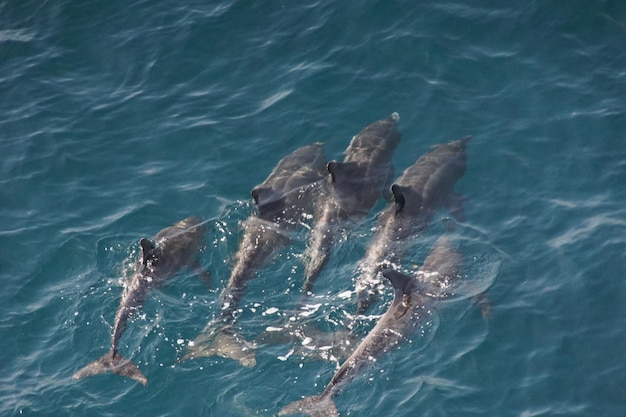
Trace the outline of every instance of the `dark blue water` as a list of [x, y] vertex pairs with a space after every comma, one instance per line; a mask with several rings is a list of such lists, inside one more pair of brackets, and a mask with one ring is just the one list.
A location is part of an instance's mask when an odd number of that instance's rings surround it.
[[[334, 2], [26, 1], [0, 1], [0, 340], [0, 415], [69, 416], [272, 416], [292, 400], [322, 392], [337, 364], [287, 355], [290, 346], [259, 346], [256, 367], [248, 370], [227, 359], [213, 358], [175, 363], [218, 308], [217, 300], [230, 271], [240, 235], [237, 224], [253, 211], [248, 192], [267, 176], [281, 157], [301, 145], [323, 140], [328, 158], [339, 160], [351, 137], [367, 124], [398, 111], [403, 137], [393, 158], [398, 175], [433, 145], [472, 134], [466, 173], [456, 187], [465, 197], [466, 221], [453, 232], [467, 247], [464, 269], [469, 281], [487, 286], [492, 317], [484, 319], [479, 306], [467, 298], [435, 305], [437, 321], [426, 332], [383, 358], [336, 399], [341, 415], [370, 416], [619, 416], [626, 408], [626, 136], [626, 3], [619, 1], [526, 1], [511, 5], [496, 1]], [[138, 241], [191, 214], [202, 216], [210, 225], [200, 263], [214, 275], [211, 291], [189, 269], [150, 296], [141, 316], [131, 323], [122, 340], [122, 352], [136, 362], [150, 381], [146, 387], [113, 374], [72, 381], [73, 372], [106, 352], [123, 281], [138, 250]], [[249, 339], [287, 317], [297, 303], [303, 270], [300, 257], [308, 238], [303, 230], [249, 286], [238, 325]], [[354, 310], [354, 299], [344, 295], [353, 288], [356, 267], [370, 238], [381, 203], [336, 246], [330, 263], [319, 280], [318, 307], [311, 317], [320, 328], [332, 329]], [[444, 210], [422, 237], [431, 242], [450, 222]], [[402, 266], [422, 263], [426, 252], [417, 244]]]

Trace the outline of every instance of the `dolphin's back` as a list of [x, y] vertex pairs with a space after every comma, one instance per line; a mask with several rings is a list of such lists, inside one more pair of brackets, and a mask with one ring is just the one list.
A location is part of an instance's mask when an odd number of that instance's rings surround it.
[[345, 157], [344, 162], [353, 162], [360, 163], [367, 162], [376, 164], [386, 157], [388, 153], [392, 153], [399, 142], [401, 137], [397, 127], [397, 123], [399, 116], [395, 113], [390, 116], [375, 122], [367, 126], [354, 136], [344, 153]]
[[345, 158], [343, 162], [334, 164], [334, 172], [330, 168], [333, 179], [333, 191], [334, 197], [340, 209], [350, 215], [358, 214], [365, 215], [381, 197], [384, 187], [389, 183], [393, 173], [392, 156], [401, 138], [401, 134], [398, 130], [397, 121], [400, 117], [395, 114], [366, 126], [361, 132], [354, 136], [345, 152]]
[[453, 286], [455, 281], [460, 278], [460, 272], [462, 264], [462, 257], [458, 251], [453, 247], [445, 236], [441, 236], [435, 243], [429, 255], [425, 260], [423, 265], [419, 270], [417, 276], [420, 283], [420, 288], [430, 296], [438, 298], [446, 298], [452, 295], [449, 291]]
[[154, 242], [159, 254], [157, 260], [153, 265], [153, 275], [161, 281], [168, 278], [182, 268], [190, 264], [196, 258], [204, 237], [206, 231], [206, 227], [198, 217], [189, 217], [161, 231], [153, 238]]
[[304, 187], [314, 183], [328, 175], [326, 168], [326, 161], [321, 142], [310, 145], [300, 147], [279, 161], [277, 165], [264, 182], [254, 187], [251, 193], [258, 210], [260, 218], [270, 221], [275, 221], [280, 218], [288, 223], [295, 221], [297, 216], [304, 210], [309, 208], [311, 195], [304, 195]]
[[450, 277], [458, 274], [461, 266], [461, 256], [457, 250], [455, 250], [446, 237], [442, 236], [435, 243], [430, 253], [425, 260], [423, 265], [420, 269], [428, 273], [437, 272], [441, 275]]
[[464, 175], [467, 163], [466, 144], [471, 137], [436, 146], [433, 150], [420, 157], [416, 163], [407, 168], [394, 184], [405, 190], [406, 208], [408, 212], [415, 213], [423, 209], [436, 210], [453, 191], [456, 182]]

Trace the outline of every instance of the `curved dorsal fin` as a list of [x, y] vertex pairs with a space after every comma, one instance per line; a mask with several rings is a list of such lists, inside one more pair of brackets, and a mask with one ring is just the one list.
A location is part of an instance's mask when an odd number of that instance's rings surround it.
[[266, 196], [272, 191], [270, 187], [258, 186], [253, 189], [252, 188], [251, 194], [253, 198], [256, 205], [263, 204], [264, 195], [265, 196]]
[[256, 186], [251, 192], [260, 217], [264, 218], [264, 216], [270, 215], [275, 212], [281, 210], [284, 203], [285, 195], [280, 193], [275, 192], [275, 190], [270, 187], [264, 186]]
[[392, 269], [387, 269], [382, 272], [382, 275], [390, 281], [394, 288], [394, 303], [398, 300], [402, 300], [402, 296], [407, 293], [407, 288], [412, 280], [413, 279], [409, 276]]
[[336, 174], [339, 169], [340, 171], [341, 162], [334, 160], [327, 163], [327, 169], [331, 176], [331, 183], [335, 184], [336, 178]]
[[390, 280], [394, 288], [394, 298], [388, 312], [390, 312], [395, 319], [399, 319], [408, 312], [411, 304], [411, 294], [409, 293], [409, 289], [413, 280], [410, 276], [404, 274], [392, 269], [387, 269], [382, 272], [383, 276]]
[[391, 187], [391, 190], [395, 204], [395, 212], [397, 213], [403, 210], [406, 203], [406, 199], [404, 195], [404, 191], [405, 191], [407, 187], [404, 187], [394, 183]]
[[332, 184], [336, 183], [338, 179], [341, 180], [344, 178], [351, 176], [354, 177], [360, 177], [358, 167], [360, 166], [355, 162], [341, 162], [334, 160], [327, 163], [327, 169], [331, 176], [331, 182]]
[[154, 251], [156, 247], [152, 242], [145, 238], [141, 238], [140, 243], [140, 244], [142, 251], [142, 265], [146, 265], [147, 261], [155, 257]]

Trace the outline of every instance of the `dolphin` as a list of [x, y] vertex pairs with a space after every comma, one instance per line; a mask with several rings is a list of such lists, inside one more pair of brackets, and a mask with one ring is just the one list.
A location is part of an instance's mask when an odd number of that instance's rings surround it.
[[303, 398], [288, 405], [279, 411], [278, 416], [297, 414], [308, 415], [314, 417], [335, 417], [339, 415], [333, 399], [353, 380], [378, 359], [406, 340], [409, 340], [418, 327], [432, 316], [432, 298], [428, 296], [430, 286], [438, 286], [438, 281], [454, 279], [457, 275], [461, 264], [461, 257], [452, 247], [445, 237], [441, 237], [435, 244], [433, 249], [414, 278], [391, 269], [384, 270], [383, 275], [392, 283], [394, 290], [394, 300], [375, 326], [361, 342], [333, 376], [321, 395]]
[[[88, 376], [111, 372], [130, 378], [144, 385], [148, 384], [147, 379], [135, 363], [119, 354], [119, 340], [126, 329], [128, 320], [142, 307], [151, 289], [160, 287], [186, 265], [194, 266], [199, 272], [199, 264], [197, 256], [203, 241], [206, 227], [198, 217], [190, 217], [162, 230], [151, 240], [144, 238], [140, 239], [141, 256], [131, 277], [123, 292], [115, 318], [111, 347], [108, 353], [76, 372], [72, 378], [76, 380]], [[203, 278], [208, 279], [208, 274], [201, 273]]]
[[464, 221], [464, 216], [462, 204], [463, 198], [453, 191], [455, 184], [465, 173], [467, 160], [466, 145], [471, 139], [471, 135], [462, 139], [439, 145], [421, 157], [400, 176], [390, 188], [394, 199], [383, 211], [377, 222], [376, 233], [357, 269], [359, 273], [356, 283], [357, 305], [357, 315], [363, 315], [382, 292], [383, 284], [378, 275], [384, 264], [394, 257], [400, 256], [404, 250], [406, 240], [425, 228], [439, 209], [445, 207], [458, 221]]
[[288, 231], [292, 230], [302, 221], [302, 217], [312, 208], [312, 190], [317, 182], [326, 176], [325, 167], [325, 157], [321, 142], [299, 148], [282, 159], [264, 182], [250, 191], [259, 214], [250, 217], [243, 224], [243, 237], [236, 256], [236, 260], [226, 290], [222, 295], [223, 303], [221, 317], [231, 319], [238, 307], [248, 282], [266, 262], [272, 253], [289, 242]]
[[319, 218], [312, 231], [309, 243], [303, 255], [305, 263], [305, 281], [302, 289], [305, 296], [310, 293], [322, 269], [329, 259], [330, 251], [340, 227], [350, 220], [365, 217], [383, 194], [385, 187], [389, 185], [393, 176], [392, 156], [401, 138], [397, 125], [399, 118], [398, 113], [394, 113], [388, 117], [367, 126], [353, 138], [344, 153], [344, 162], [334, 161], [328, 162], [327, 169], [329, 173], [328, 192], [320, 211]]
[[282, 159], [263, 183], [255, 187], [251, 193], [258, 212], [242, 222], [243, 236], [235, 257], [235, 263], [230, 275], [228, 283], [220, 298], [220, 312], [214, 320], [210, 321], [199, 336], [189, 344], [186, 355], [180, 360], [217, 355], [238, 360], [243, 366], [252, 367], [256, 364], [253, 346], [244, 340], [233, 327], [238, 309], [249, 280], [253, 279], [258, 270], [264, 266], [275, 251], [284, 246], [290, 241], [289, 234], [313, 208], [313, 197], [316, 189], [320, 188], [319, 181], [327, 175], [325, 158], [321, 142], [299, 148]]

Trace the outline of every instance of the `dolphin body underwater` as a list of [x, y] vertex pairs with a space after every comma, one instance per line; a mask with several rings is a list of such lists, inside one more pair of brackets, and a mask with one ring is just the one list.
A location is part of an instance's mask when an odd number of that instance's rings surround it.
[[435, 146], [433, 150], [423, 155], [398, 178], [391, 187], [393, 200], [380, 215], [376, 226], [377, 231], [358, 267], [359, 274], [356, 281], [357, 315], [363, 315], [382, 292], [384, 286], [379, 274], [385, 263], [393, 260], [406, 251], [406, 240], [427, 227], [437, 211], [445, 206], [458, 221], [465, 221], [462, 204], [463, 197], [454, 192], [455, 183], [465, 174], [467, 160], [466, 145], [471, 139], [471, 135], [462, 139]]
[[279, 411], [278, 416], [299, 414], [315, 417], [335, 417], [339, 416], [333, 399], [353, 380], [381, 357], [412, 336], [419, 326], [432, 316], [431, 308], [434, 298], [429, 296], [431, 288], [439, 287], [457, 277], [461, 262], [461, 258], [444, 237], [440, 237], [435, 244], [433, 249], [414, 278], [391, 269], [384, 270], [383, 275], [392, 283], [394, 290], [394, 300], [375, 326], [361, 342], [332, 378], [321, 395], [303, 398], [288, 405]]
[[314, 193], [321, 188], [319, 181], [328, 175], [325, 157], [321, 142], [299, 148], [282, 159], [264, 182], [253, 189], [251, 193], [258, 212], [244, 221], [242, 225], [243, 234], [227, 286], [221, 294], [220, 311], [217, 317], [209, 322], [201, 333], [187, 348], [187, 352], [181, 360], [218, 355], [227, 358], [238, 360], [243, 366], [252, 367], [256, 364], [254, 346], [243, 338], [233, 327], [238, 309], [249, 280], [253, 279], [261, 267], [265, 266], [273, 253], [288, 244], [290, 240], [289, 235], [312, 209]]
[[308, 245], [303, 255], [305, 262], [305, 280], [302, 290], [305, 296], [312, 292], [316, 280], [329, 258], [331, 248], [341, 227], [349, 221], [366, 216], [383, 194], [385, 187], [390, 184], [394, 172], [391, 159], [401, 137], [397, 124], [399, 117], [398, 113], [394, 113], [388, 117], [366, 126], [361, 132], [354, 136], [344, 153], [345, 157], [343, 162], [333, 161], [329, 162], [327, 167], [330, 177], [328, 188]]
[[150, 290], [163, 286], [167, 280], [172, 277], [185, 266], [194, 266], [202, 277], [208, 279], [208, 275], [199, 271], [199, 264], [197, 256], [204, 239], [206, 228], [200, 219], [196, 217], [190, 217], [160, 231], [151, 241], [145, 238], [140, 239], [141, 257], [137, 263], [136, 270], [125, 287], [121, 299], [119, 307], [116, 313], [112, 337], [111, 348], [105, 355], [76, 372], [72, 378], [76, 380], [88, 376], [111, 372], [130, 378], [144, 385], [147, 384], [147, 379], [135, 363], [119, 354], [119, 341], [127, 326], [127, 322], [138, 310], [142, 308]]

